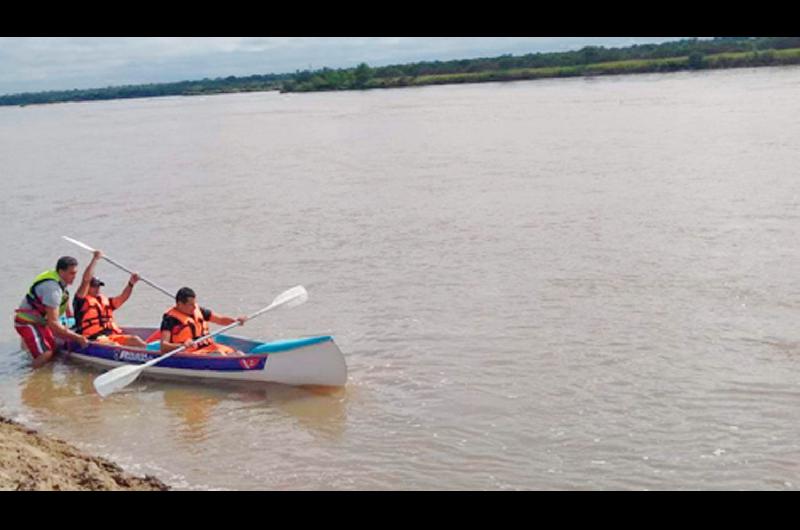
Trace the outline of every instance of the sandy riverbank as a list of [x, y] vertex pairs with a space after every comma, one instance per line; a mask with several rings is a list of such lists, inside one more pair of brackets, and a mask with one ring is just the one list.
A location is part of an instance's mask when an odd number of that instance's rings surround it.
[[137, 477], [124, 471], [117, 465], [103, 458], [90, 456], [61, 440], [43, 435], [33, 430], [0, 416], [0, 490], [145, 490], [162, 491], [170, 489], [159, 480], [151, 476]]

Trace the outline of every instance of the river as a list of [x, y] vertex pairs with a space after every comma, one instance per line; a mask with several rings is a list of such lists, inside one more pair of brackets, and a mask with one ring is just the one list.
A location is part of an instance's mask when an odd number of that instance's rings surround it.
[[[800, 245], [797, 237], [800, 153], [800, 67], [785, 67], [346, 92], [297, 94], [262, 93], [107, 101], [0, 109], [2, 303], [9, 320], [0, 330], [0, 412], [118, 463], [131, 472], [154, 474], [176, 489], [321, 490], [799, 489], [800, 479]], [[345, 388], [325, 391], [283, 386], [199, 385], [142, 378], [104, 401], [92, 392], [91, 380], [101, 372], [64, 360], [33, 372], [11, 325], [11, 314], [34, 276], [68, 254], [87, 264], [90, 254], [60, 239], [63, 234], [84, 241], [164, 287], [192, 286], [201, 305], [232, 315], [254, 312], [290, 286], [304, 284], [309, 303], [249, 322], [238, 334], [263, 339], [332, 333], [346, 357], [350, 375]], [[117, 316], [120, 324], [156, 326], [171, 300], [140, 282]], [[122, 290], [128, 275], [101, 261], [97, 271], [112, 296]]]

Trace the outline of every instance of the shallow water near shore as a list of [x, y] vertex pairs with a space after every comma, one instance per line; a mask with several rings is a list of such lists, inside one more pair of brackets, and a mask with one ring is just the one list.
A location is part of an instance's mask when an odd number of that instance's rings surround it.
[[[112, 460], [134, 473], [155, 475], [176, 489], [546, 489], [799, 489], [800, 479], [800, 274], [797, 232], [800, 198], [800, 67], [790, 67], [311, 94], [263, 93], [0, 108], [2, 303], [9, 320], [0, 330], [0, 413]], [[293, 284], [307, 287], [310, 302], [251, 321], [236, 333], [265, 340], [316, 334], [333, 334], [349, 365], [349, 383], [342, 389], [180, 383], [143, 378], [104, 401], [92, 392], [91, 381], [101, 372], [67, 360], [33, 372], [19, 348], [10, 317], [32, 278], [67, 253], [87, 264], [90, 254], [60, 239], [63, 234], [82, 240], [168, 289], [191, 285], [203, 305], [233, 316], [256, 311]], [[171, 300], [141, 282], [117, 317], [122, 324], [156, 326]], [[120, 292], [128, 276], [102, 261], [97, 270], [111, 296]]]

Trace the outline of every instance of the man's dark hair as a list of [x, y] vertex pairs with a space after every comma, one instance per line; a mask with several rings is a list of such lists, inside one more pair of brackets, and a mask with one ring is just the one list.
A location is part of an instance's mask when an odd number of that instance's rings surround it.
[[195, 292], [191, 288], [187, 287], [183, 287], [176, 293], [176, 302], [183, 303], [187, 302], [189, 298], [195, 298], [196, 296]]
[[69, 256], [63, 256], [58, 259], [56, 266], [56, 271], [66, 270], [73, 266], [78, 266], [78, 262], [76, 258]]

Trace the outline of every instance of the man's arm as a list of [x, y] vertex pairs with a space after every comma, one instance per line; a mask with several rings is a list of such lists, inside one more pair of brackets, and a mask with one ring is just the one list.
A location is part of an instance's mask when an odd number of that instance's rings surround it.
[[71, 340], [79, 343], [84, 348], [88, 343], [88, 338], [73, 332], [60, 324], [58, 310], [58, 308], [46, 306], [46, 316], [47, 326], [53, 331], [55, 335], [65, 340]]
[[124, 289], [121, 294], [115, 297], [110, 300], [112, 305], [115, 310], [122, 306], [128, 299], [132, 292], [133, 286], [137, 283], [139, 279], [139, 275], [137, 273], [133, 273], [130, 278], [128, 283]]
[[94, 250], [92, 259], [86, 268], [83, 274], [81, 283], [74, 295], [81, 298], [85, 298], [89, 290], [91, 278], [94, 274], [94, 269], [97, 262], [102, 256], [102, 251], [98, 250]]
[[239, 321], [242, 326], [247, 319], [247, 316], [234, 317], [236, 318], [217, 314], [212, 312], [208, 320], [213, 323], [221, 325], [229, 325]]

